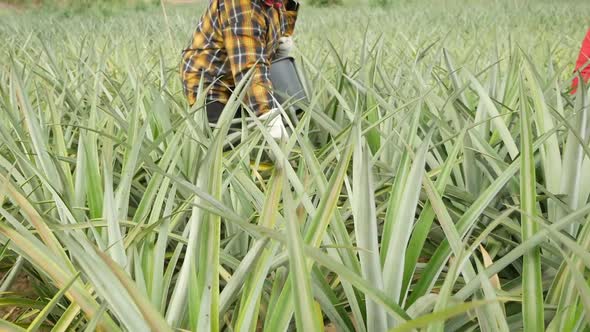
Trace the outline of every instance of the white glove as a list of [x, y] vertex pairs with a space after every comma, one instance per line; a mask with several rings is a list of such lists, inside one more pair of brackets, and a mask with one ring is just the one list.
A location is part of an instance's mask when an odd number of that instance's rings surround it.
[[285, 140], [288, 136], [286, 129], [283, 123], [282, 116], [279, 109], [275, 108], [264, 114], [258, 118], [265, 123], [267, 129], [272, 137], [276, 140]]
[[290, 53], [294, 45], [294, 43], [292, 37], [282, 37], [278, 40], [279, 44], [276, 53], [275, 58], [278, 59], [283, 58], [289, 56]]

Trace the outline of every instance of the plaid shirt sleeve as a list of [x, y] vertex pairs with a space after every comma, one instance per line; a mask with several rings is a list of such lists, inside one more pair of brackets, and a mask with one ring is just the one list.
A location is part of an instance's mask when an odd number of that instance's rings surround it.
[[238, 85], [244, 76], [253, 68], [252, 79], [246, 95], [248, 106], [257, 114], [263, 114], [276, 107], [272, 95], [272, 84], [270, 78], [270, 59], [268, 59], [265, 51], [267, 30], [263, 9], [259, 1], [247, 0], [225, 0], [225, 14], [226, 18], [223, 30], [224, 41], [227, 54], [235, 84]]

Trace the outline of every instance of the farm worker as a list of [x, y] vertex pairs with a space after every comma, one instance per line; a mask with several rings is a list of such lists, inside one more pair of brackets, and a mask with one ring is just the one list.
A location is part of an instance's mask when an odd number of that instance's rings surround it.
[[[575, 69], [577, 73], [578, 70], [583, 78], [587, 83], [590, 78], [590, 29], [589, 29], [582, 43], [581, 49], [578, 57]], [[575, 77], [572, 84], [572, 93], [576, 92], [579, 82], [579, 78]]]
[[[288, 55], [293, 45], [292, 36], [300, 4], [295, 0], [210, 0], [208, 7], [198, 23], [190, 44], [182, 53], [181, 73], [184, 92], [191, 106], [195, 103], [201, 78], [205, 88], [210, 87], [206, 95], [207, 106], [206, 110], [209, 123], [216, 124], [233, 90], [250, 70], [253, 70], [250, 84], [246, 92], [245, 103], [261, 120], [266, 121], [271, 136], [276, 139], [282, 138], [286, 132], [284, 125], [272, 93], [272, 84], [270, 78], [270, 66], [273, 59]], [[240, 112], [236, 112], [236, 117], [240, 116]]]

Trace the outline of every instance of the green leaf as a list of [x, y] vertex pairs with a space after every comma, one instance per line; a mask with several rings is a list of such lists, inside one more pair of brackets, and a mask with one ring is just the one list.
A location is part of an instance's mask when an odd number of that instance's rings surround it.
[[464, 68], [462, 72], [471, 83], [472, 88], [477, 92], [487, 112], [492, 119], [492, 122], [499, 134], [512, 160], [516, 159], [519, 153], [518, 148], [511, 134], [506, 125], [505, 121], [499, 116], [500, 114], [496, 108], [488, 94], [484, 89], [479, 81], [470, 73]]
[[[525, 241], [529, 239], [538, 232], [538, 226], [532, 219], [538, 215], [536, 197], [537, 199], [536, 189], [535, 160], [533, 146], [533, 135], [532, 131], [529, 107], [526, 103], [526, 98], [524, 93], [523, 80], [521, 76], [520, 83], [521, 92], [520, 115], [521, 139], [521, 151], [520, 188], [522, 240]], [[522, 297], [523, 302], [522, 306], [523, 310], [524, 329], [534, 331], [544, 331], [544, 310], [543, 289], [541, 271], [541, 254], [539, 248], [533, 248], [525, 253], [523, 262], [522, 283], [523, 292]]]
[[59, 291], [46, 305], [37, 315], [37, 317], [32, 321], [27, 330], [28, 331], [37, 331], [41, 326], [46, 318], [52, 311], [64, 295], [79, 277], [80, 273], [78, 273], [63, 287]]
[[314, 312], [315, 302], [312, 295], [310, 275], [312, 274], [307, 265], [303, 249], [303, 241], [298, 223], [296, 218], [295, 205], [292, 195], [290, 186], [285, 178], [283, 186], [283, 198], [285, 206], [286, 232], [288, 232], [287, 250], [289, 255], [290, 279], [293, 285], [292, 290], [292, 297], [294, 304], [296, 321], [298, 330], [305, 331], [321, 331], [320, 322]]
[[3, 319], [0, 319], [0, 330], [8, 332], [21, 332], [26, 331], [26, 330], [14, 324]]
[[[353, 183], [352, 206], [357, 246], [362, 249], [359, 253], [362, 273], [363, 278], [379, 289], [383, 288], [382, 270], [379, 255], [379, 249], [376, 214], [375, 207], [371, 159], [369, 149], [360, 133], [360, 128], [356, 126], [355, 147], [353, 161]], [[386, 330], [388, 325], [386, 312], [372, 300], [367, 299], [366, 303], [367, 317], [367, 329], [369, 332]]]
[[464, 314], [472, 310], [490, 303], [487, 301], [475, 301], [452, 306], [440, 311], [425, 315], [402, 324], [395, 328], [389, 330], [390, 332], [394, 332], [413, 331], [417, 328], [421, 328], [426, 327], [433, 323], [448, 320], [448, 319], [459, 315]]

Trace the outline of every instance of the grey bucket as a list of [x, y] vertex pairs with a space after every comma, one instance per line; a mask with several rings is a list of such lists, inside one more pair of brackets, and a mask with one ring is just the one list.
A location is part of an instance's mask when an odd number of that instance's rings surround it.
[[283, 57], [272, 62], [270, 70], [270, 75], [273, 86], [274, 95], [278, 102], [282, 104], [287, 103], [296, 107], [302, 103], [307, 104], [308, 102], [305, 90], [295, 64], [295, 59], [292, 57]]

